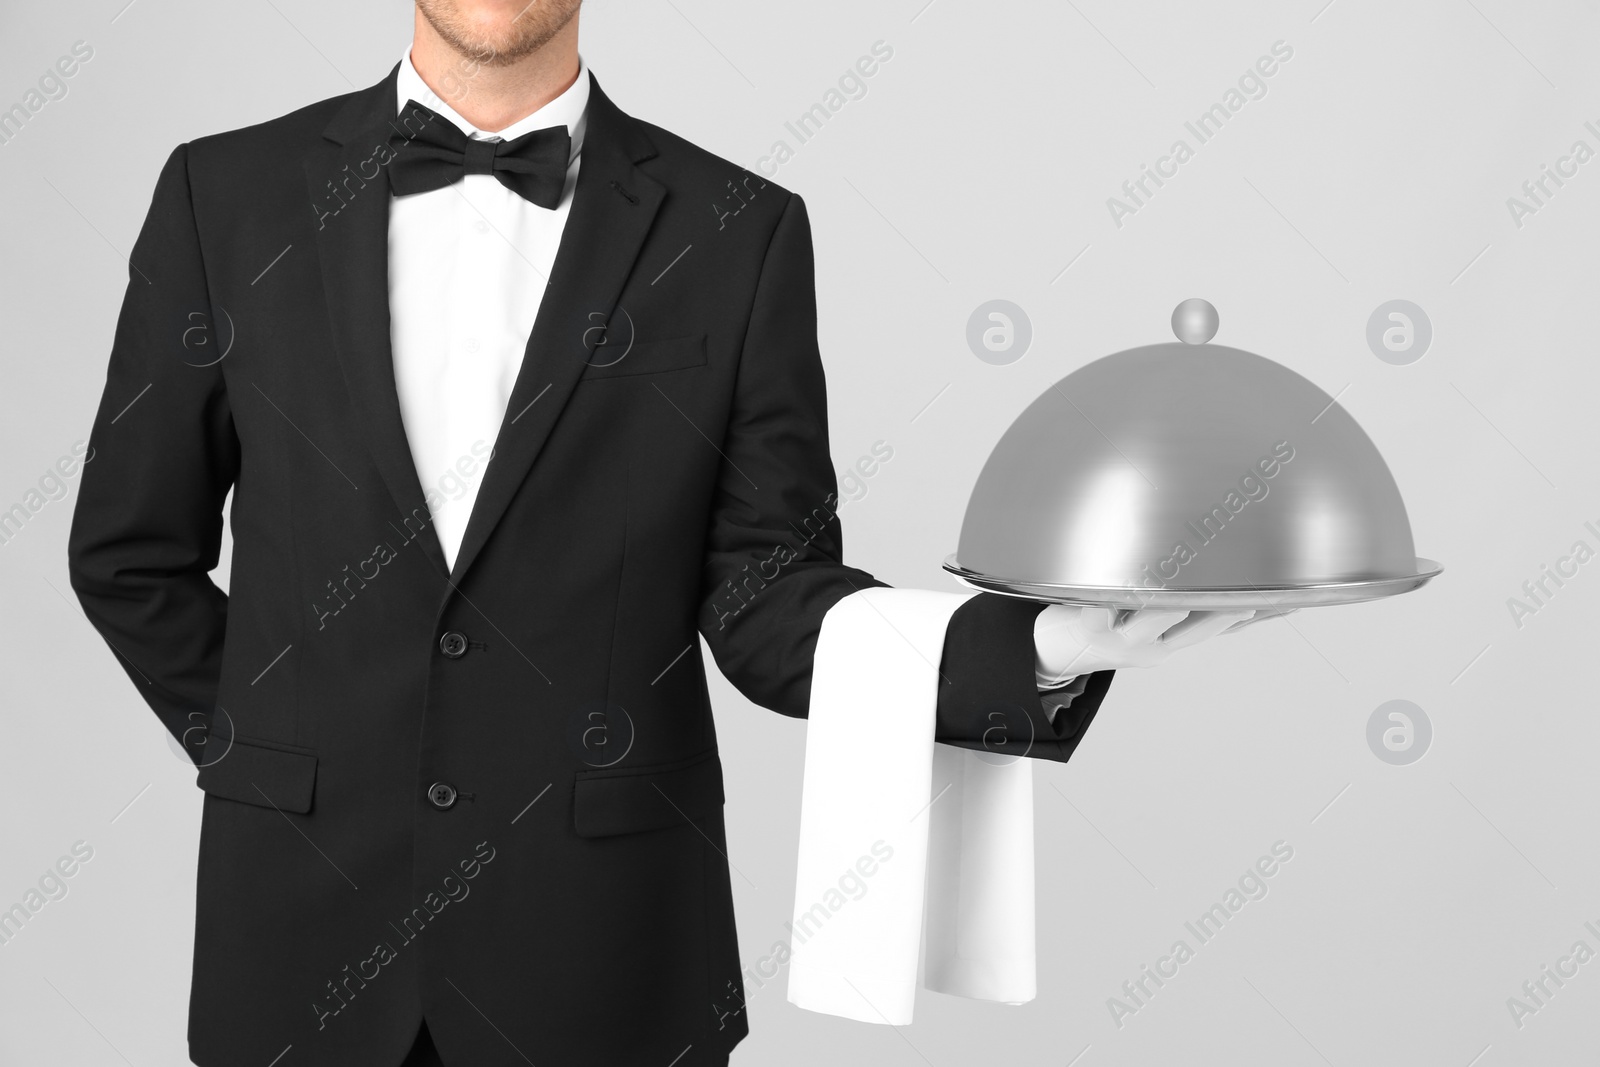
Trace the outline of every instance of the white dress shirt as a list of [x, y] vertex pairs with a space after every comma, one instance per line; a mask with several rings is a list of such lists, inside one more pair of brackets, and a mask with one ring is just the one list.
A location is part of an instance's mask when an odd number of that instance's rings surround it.
[[552, 211], [536, 206], [505, 187], [493, 175], [471, 174], [444, 188], [392, 199], [388, 230], [388, 288], [396, 390], [407, 440], [446, 560], [453, 566], [491, 450], [498, 435], [568, 217], [580, 161], [590, 83], [583, 59], [574, 85], [535, 112], [494, 135], [477, 129], [428, 87], [414, 68], [408, 51], [398, 70], [396, 113], [411, 99], [434, 111], [474, 139], [512, 139], [536, 129], [565, 124], [572, 140], [571, 157], [560, 204]]

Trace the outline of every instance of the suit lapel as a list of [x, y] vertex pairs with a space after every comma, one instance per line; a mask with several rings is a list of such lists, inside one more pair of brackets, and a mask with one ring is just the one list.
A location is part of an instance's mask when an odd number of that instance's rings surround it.
[[[387, 142], [395, 115], [397, 66], [382, 83], [353, 95], [324, 132], [324, 142], [303, 161], [314, 216], [318, 217], [317, 249], [337, 355], [359, 426], [379, 473], [403, 518], [429, 514], [403, 425], [393, 367], [388, 296], [388, 223], [391, 194], [384, 155], [377, 148]], [[424, 552], [442, 576], [449, 571], [431, 520], [424, 525], [418, 538]]]
[[636, 165], [656, 153], [640, 126], [607, 99], [592, 79], [582, 155], [572, 206], [499, 433], [449, 580], [458, 585], [491, 535], [549, 437], [602, 333], [592, 327], [608, 322], [666, 192], [663, 187]]

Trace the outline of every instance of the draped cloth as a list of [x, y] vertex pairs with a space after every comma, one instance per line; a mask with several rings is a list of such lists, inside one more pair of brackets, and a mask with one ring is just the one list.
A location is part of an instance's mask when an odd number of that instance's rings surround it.
[[822, 625], [815, 654], [806, 748], [788, 999], [801, 1008], [868, 1022], [905, 1025], [912, 1021], [921, 948], [925, 988], [959, 996], [1019, 1004], [1036, 996], [1032, 769], [1030, 760], [934, 743], [940, 660], [950, 616], [973, 594], [871, 587], [851, 594], [830, 609]]

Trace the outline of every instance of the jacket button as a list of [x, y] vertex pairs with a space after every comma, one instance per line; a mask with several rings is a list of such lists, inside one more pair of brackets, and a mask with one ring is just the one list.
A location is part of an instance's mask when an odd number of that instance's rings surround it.
[[443, 655], [452, 659], [459, 659], [466, 653], [468, 646], [467, 638], [461, 632], [450, 631], [443, 634], [440, 640], [440, 649]]
[[457, 791], [451, 784], [442, 781], [433, 783], [428, 789], [427, 795], [430, 803], [439, 810], [447, 810], [453, 806], [458, 796]]

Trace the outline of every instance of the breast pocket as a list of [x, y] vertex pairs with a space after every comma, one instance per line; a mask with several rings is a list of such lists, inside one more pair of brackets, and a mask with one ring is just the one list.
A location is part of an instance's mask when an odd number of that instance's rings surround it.
[[670, 339], [637, 341], [625, 346], [612, 344], [596, 346], [579, 381], [587, 381], [659, 373], [703, 366], [707, 361], [705, 334]]

